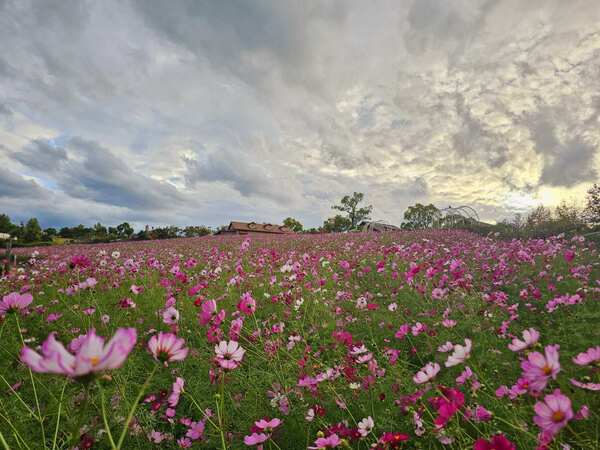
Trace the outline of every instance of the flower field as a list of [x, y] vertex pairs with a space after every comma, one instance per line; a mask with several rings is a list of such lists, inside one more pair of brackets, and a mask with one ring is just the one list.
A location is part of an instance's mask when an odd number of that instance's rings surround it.
[[596, 248], [581, 237], [502, 241], [458, 231], [284, 236], [272, 238], [233, 236], [28, 249], [29, 263], [0, 281], [0, 449], [262, 448], [267, 449], [343, 448], [362, 449], [600, 449], [600, 259]]

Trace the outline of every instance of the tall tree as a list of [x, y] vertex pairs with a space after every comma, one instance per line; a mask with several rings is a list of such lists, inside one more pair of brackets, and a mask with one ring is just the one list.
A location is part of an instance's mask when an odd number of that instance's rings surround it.
[[363, 201], [364, 197], [363, 193], [354, 192], [352, 196], [347, 195], [342, 198], [339, 205], [332, 206], [333, 209], [346, 213], [347, 218], [350, 222], [350, 229], [354, 229], [363, 220], [368, 220], [372, 211], [372, 205], [361, 207], [358, 205]]
[[14, 230], [15, 226], [11, 221], [8, 215], [4, 214], [0, 214], [0, 232], [3, 233], [10, 233]]
[[291, 217], [288, 217], [283, 221], [283, 225], [295, 232], [301, 232], [303, 229], [303, 225], [297, 220]]
[[31, 242], [40, 241], [42, 236], [42, 230], [37, 218], [31, 218], [26, 223], [24, 231], [23, 238], [25, 242]]
[[116, 228], [116, 229], [120, 237], [125, 238], [129, 238], [133, 235], [134, 231], [134, 230], [130, 225], [128, 222], [123, 222], [125, 223], [119, 224]]
[[432, 204], [424, 205], [418, 203], [409, 207], [404, 213], [404, 220], [401, 226], [404, 229], [414, 230], [417, 229], [431, 228], [439, 213], [439, 209]]
[[585, 220], [594, 226], [600, 226], [600, 185], [594, 184], [587, 192], [586, 201], [586, 205], [584, 210], [584, 214]]

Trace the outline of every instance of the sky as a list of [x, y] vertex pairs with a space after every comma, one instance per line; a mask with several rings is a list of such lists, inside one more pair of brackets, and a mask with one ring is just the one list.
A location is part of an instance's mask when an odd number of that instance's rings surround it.
[[543, 204], [552, 206], [564, 201], [581, 201], [592, 182], [600, 182], [600, 4], [597, 0], [392, 0], [388, 1], [194, 0], [0, 0], [0, 210], [18, 221], [37, 216], [44, 227], [128, 221], [135, 225], [222, 225], [233, 219], [276, 223], [291, 215], [307, 226], [318, 226], [335, 213], [331, 208], [345, 193], [363, 192], [375, 219], [400, 224], [405, 207], [418, 202], [446, 206], [470, 205], [483, 220], [496, 221]]

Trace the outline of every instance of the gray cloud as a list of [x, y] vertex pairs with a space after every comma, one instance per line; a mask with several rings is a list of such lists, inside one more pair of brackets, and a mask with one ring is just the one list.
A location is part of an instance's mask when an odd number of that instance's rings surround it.
[[[374, 217], [399, 222], [404, 207], [415, 201], [478, 206], [486, 219], [497, 219], [517, 209], [510, 199], [523, 197], [532, 205], [546, 188], [565, 198], [581, 193], [586, 184], [598, 177], [600, 160], [599, 103], [596, 84], [600, 71], [600, 10], [594, 0], [567, 2], [559, 0], [406, 0], [294, 2], [260, 0], [252, 2], [158, 1], [8, 0], [0, 3], [0, 163], [13, 174], [0, 182], [1, 192], [30, 192], [19, 206], [2, 197], [1, 210], [38, 212], [53, 223], [76, 220], [78, 212], [86, 218], [158, 223], [176, 221], [219, 224], [236, 217], [275, 221], [292, 214], [315, 226], [331, 213], [330, 205], [346, 193], [360, 188], [375, 207]], [[46, 194], [46, 203], [33, 199], [40, 193]]]
[[34, 181], [25, 179], [20, 175], [6, 169], [2, 169], [2, 179], [0, 185], [0, 197], [14, 199], [18, 199], [22, 201], [33, 200], [45, 196], [45, 191]]

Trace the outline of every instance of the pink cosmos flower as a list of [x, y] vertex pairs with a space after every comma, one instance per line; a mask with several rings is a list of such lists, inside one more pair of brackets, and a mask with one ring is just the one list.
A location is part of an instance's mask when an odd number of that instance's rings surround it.
[[454, 347], [454, 345], [449, 341], [448, 341], [437, 348], [438, 352], [446, 353], [452, 351]]
[[465, 346], [460, 345], [458, 344], [454, 345], [454, 350], [452, 354], [448, 358], [445, 364], [446, 367], [451, 367], [462, 363], [470, 357], [470, 353], [472, 346], [472, 341], [466, 337], [465, 342]]
[[163, 322], [168, 325], [176, 325], [179, 320], [180, 316], [179, 312], [176, 308], [172, 307], [169, 307], [163, 311], [162, 318], [163, 318]]
[[238, 304], [238, 309], [247, 315], [251, 315], [255, 312], [256, 308], [256, 303], [254, 299], [249, 292], [245, 292], [242, 296], [240, 301]]
[[592, 347], [585, 351], [579, 354], [574, 358], [573, 357], [573, 362], [578, 365], [588, 365], [596, 363], [600, 363], [600, 346]]
[[195, 422], [191, 422], [189, 426], [188, 430], [186, 433], [186, 437], [194, 441], [202, 438], [204, 434], [205, 427], [205, 423], [202, 421], [199, 421]]
[[207, 325], [211, 321], [213, 317], [216, 313], [217, 306], [215, 300], [205, 300], [201, 305], [201, 311], [198, 317], [201, 325]]
[[428, 362], [413, 378], [413, 381], [417, 384], [422, 384], [427, 382], [434, 378], [440, 370], [440, 365], [437, 363]]
[[132, 286], [131, 284], [130, 290], [133, 294], [138, 295], [143, 292], [144, 289], [143, 286], [138, 286], [134, 284]]
[[521, 366], [523, 370], [523, 376], [529, 383], [529, 388], [534, 391], [540, 391], [544, 389], [550, 377], [554, 379], [560, 370], [559, 355], [558, 353], [559, 345], [550, 345], [545, 347], [545, 356], [538, 352], [529, 353], [527, 360], [522, 361]]
[[245, 351], [239, 344], [237, 341], [222, 341], [217, 345], [215, 346], [216, 360], [217, 362], [223, 369], [230, 370], [237, 368], [240, 364], [243, 358]]
[[474, 445], [473, 450], [516, 450], [516, 446], [503, 435], [502, 434], [498, 434], [494, 436], [488, 441], [482, 438], [477, 440]]
[[538, 342], [540, 335], [538, 331], [533, 328], [530, 328], [523, 331], [522, 335], [524, 340], [517, 339], [519, 338], [514, 338], [508, 346], [509, 349], [514, 352], [518, 352], [526, 349], [531, 348]]
[[56, 340], [54, 334], [50, 334], [42, 346], [41, 355], [26, 346], [21, 350], [21, 360], [35, 372], [60, 374], [72, 377], [80, 377], [95, 372], [118, 368], [122, 365], [133, 348], [137, 338], [137, 334], [135, 328], [119, 328], [111, 340], [104, 346], [104, 338], [97, 336], [93, 329], [78, 340], [78, 348], [74, 355], [68, 351], [61, 343]]
[[559, 432], [573, 417], [573, 413], [570, 399], [561, 393], [560, 389], [556, 389], [553, 393], [545, 396], [543, 401], [537, 402], [534, 407], [536, 414], [533, 420], [541, 429], [542, 433], [553, 436]]
[[261, 430], [269, 433], [276, 428], [281, 425], [282, 421], [278, 418], [274, 418], [269, 420], [265, 419], [261, 419], [255, 422], [255, 426]]
[[177, 377], [175, 381], [172, 386], [172, 391], [168, 398], [168, 404], [171, 408], [175, 408], [179, 402], [180, 396], [183, 391], [185, 382], [183, 378]]
[[155, 359], [162, 362], [167, 366], [169, 362], [176, 361], [180, 361], [186, 358], [190, 348], [185, 347], [185, 340], [182, 338], [178, 338], [175, 334], [159, 332], [158, 334], [151, 337], [148, 343], [148, 349]]
[[434, 419], [434, 423], [438, 429], [443, 428], [457, 411], [464, 405], [465, 401], [464, 395], [460, 390], [452, 388], [442, 388], [441, 389], [444, 395], [442, 396], [432, 398], [429, 400], [432, 405], [438, 412], [438, 416]]
[[32, 295], [28, 293], [20, 294], [16, 292], [13, 292], [9, 294], [4, 296], [0, 302], [0, 317], [4, 317], [8, 312], [20, 312], [26, 309], [33, 299]]
[[334, 433], [326, 438], [319, 438], [315, 440], [314, 446], [307, 448], [310, 450], [316, 450], [328, 448], [334, 448], [339, 446], [342, 442], [338, 435]]
[[600, 391], [600, 383], [587, 383], [581, 382], [575, 379], [570, 379], [571, 384], [572, 384], [577, 387], [588, 390], [593, 391]]
[[244, 443], [248, 446], [260, 445], [269, 439], [268, 435], [264, 433], [253, 433], [250, 435], [248, 435], [244, 437]]
[[375, 426], [374, 421], [371, 416], [367, 416], [369, 417], [365, 418], [358, 422], [357, 426], [358, 432], [362, 437], [367, 437], [374, 427]]

